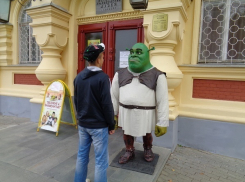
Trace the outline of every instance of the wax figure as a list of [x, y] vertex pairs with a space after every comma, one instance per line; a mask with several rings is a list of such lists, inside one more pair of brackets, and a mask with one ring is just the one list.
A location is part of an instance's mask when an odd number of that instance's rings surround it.
[[77, 113], [77, 118], [79, 121], [78, 131], [79, 135], [79, 147], [78, 151], [74, 182], [85, 182], [87, 174], [89, 159], [89, 154], [91, 143], [93, 143], [95, 156], [95, 171], [94, 182], [107, 182], [107, 170], [109, 161], [108, 144], [108, 132], [111, 136], [115, 131], [114, 130], [115, 123], [114, 122], [114, 115], [110, 92], [110, 85], [109, 76], [104, 73], [101, 69], [104, 61], [104, 57], [103, 52], [105, 48], [104, 43], [97, 45], [91, 45], [86, 48], [84, 54], [84, 59], [88, 61], [89, 66], [79, 73], [74, 80], [74, 100], [75, 106]]
[[115, 118], [116, 120], [118, 114], [118, 126], [122, 127], [124, 134], [124, 140], [126, 147], [126, 151], [124, 155], [120, 157], [119, 161], [120, 165], [126, 163], [135, 157], [134, 150], [134, 137], [139, 137], [143, 136], [144, 159], [149, 162], [154, 159], [154, 155], [152, 151], [152, 143], [153, 139], [151, 133], [154, 129], [157, 137], [164, 135], [167, 131], [167, 127], [169, 126], [169, 116], [168, 93], [166, 74], [153, 67], [149, 59], [149, 51], [145, 44], [137, 43], [130, 50], [130, 54], [128, 58], [128, 68], [124, 68], [120, 70], [115, 74], [112, 83], [111, 94], [114, 110]]

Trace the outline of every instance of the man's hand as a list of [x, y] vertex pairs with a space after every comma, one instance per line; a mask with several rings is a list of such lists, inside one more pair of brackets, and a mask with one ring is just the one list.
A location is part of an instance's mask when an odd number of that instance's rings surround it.
[[159, 137], [167, 133], [167, 127], [161, 127], [157, 125], [155, 125], [155, 136], [158, 137]]
[[114, 116], [115, 124], [115, 130], [119, 129], [118, 128], [118, 116], [116, 115]]
[[111, 135], [115, 133], [115, 130], [110, 130], [109, 133], [109, 135]]

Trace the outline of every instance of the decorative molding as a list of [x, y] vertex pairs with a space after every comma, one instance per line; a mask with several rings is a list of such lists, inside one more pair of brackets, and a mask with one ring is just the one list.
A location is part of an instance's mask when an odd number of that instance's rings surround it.
[[0, 24], [0, 31], [3, 30], [12, 30], [13, 29], [13, 25], [11, 24]]
[[143, 14], [153, 14], [161, 12], [167, 13], [168, 12], [179, 11], [181, 15], [185, 22], [188, 20], [188, 17], [185, 9], [182, 3], [173, 3], [175, 4], [171, 4], [167, 6], [159, 7], [155, 7], [151, 9], [147, 9], [146, 11], [142, 11]]
[[192, 43], [191, 60], [191, 64], [193, 65], [197, 64], [198, 60], [199, 44], [200, 27], [201, 23], [201, 6], [202, 2], [200, 1], [194, 1], [194, 12], [193, 25], [192, 32], [193, 30], [192, 37]]
[[[45, 41], [43, 42], [45, 43], [42, 43], [38, 42], [38, 44], [41, 48], [42, 50], [45, 46], [49, 45], [48, 50], [49, 49], [51, 48], [52, 50], [51, 46], [49, 44], [51, 40], [52, 41], [53, 41], [55, 45], [56, 46], [58, 47], [53, 49], [57, 49], [58, 48], [63, 50], [65, 46], [66, 46], [68, 42], [68, 38], [66, 38], [66, 43], [65, 41], [64, 45], [60, 45], [57, 41], [56, 34], [52, 33], [48, 33], [50, 34], [47, 34], [47, 37]], [[33, 34], [33, 37], [37, 38], [36, 37], [37, 35]], [[45, 55], [44, 53], [43, 56]], [[59, 56], [61, 57], [60, 54]], [[55, 56], [57, 56], [56, 54]]]
[[99, 23], [115, 20], [123, 20], [136, 19], [143, 18], [143, 14], [142, 11], [129, 11], [131, 12], [127, 12], [113, 13], [107, 14], [96, 16], [84, 17], [82, 16], [77, 18], [78, 25], [86, 24]]
[[49, 26], [53, 26], [56, 27], [69, 31], [69, 27], [67, 27], [51, 22], [48, 22], [44, 23], [35, 23], [37, 24], [33, 23], [28, 24], [33, 27]]
[[70, 13], [66, 12], [63, 11], [54, 7], [53, 8], [50, 4], [50, 6], [41, 7], [38, 9], [34, 8], [36, 9], [27, 9], [28, 16], [29, 14], [33, 20], [34, 19], [35, 19], [47, 17], [54, 17], [61, 20], [65, 22], [69, 22], [69, 20], [72, 15]]
[[[64, 68], [63, 70], [59, 69], [48, 69], [44, 70], [44, 69], [42, 70], [38, 69], [40, 70], [36, 70], [35, 72], [37, 76], [37, 73], [44, 76], [48, 76], [47, 75], [51, 77], [52, 76], [66, 75], [67, 72]], [[47, 82], [51, 82], [53, 80], [57, 79], [61, 79], [61, 78], [52, 78], [54, 79], [49, 79], [51, 80]], [[50, 56], [48, 57], [47, 55], [46, 57], [50, 58]], [[54, 57], [57, 58], [57, 56]], [[63, 79], [65, 78], [62, 78], [62, 80]]]
[[185, 10], [187, 10], [191, 3], [191, 0], [181, 0], [182, 4], [183, 3]]
[[38, 66], [25, 66], [25, 64], [20, 64], [22, 65], [12, 65], [1, 67], [0, 66], [0, 71], [4, 70], [5, 71], [11, 71], [17, 74], [20, 73], [25, 73], [30, 74], [35, 73], [35, 71], [37, 67]]
[[[39, 85], [25, 85], [25, 86], [21, 85], [22, 88], [26, 86], [26, 88], [27, 89], [21, 89], [15, 88], [11, 89], [7, 88], [0, 88], [0, 95], [16, 97], [20, 97], [29, 98], [31, 99], [34, 95], [38, 95], [40, 91], [41, 90], [38, 90], [42, 87], [44, 86]], [[33, 87], [38, 87], [39, 89], [35, 90], [34, 91]]]
[[[84, 14], [86, 5], [89, 0], [82, 0], [82, 1], [79, 6], [78, 9], [81, 16], [85, 15]], [[78, 1], [80, 0], [76, 0]], [[97, 0], [93, 0], [95, 1]]]
[[176, 36], [178, 41], [182, 41], [183, 39], [183, 35], [184, 31], [182, 30], [181, 30], [180, 26], [180, 22], [178, 21], [174, 21], [172, 22], [173, 26], [175, 26], [177, 30], [176, 32]]
[[[12, 41], [10, 40], [6, 40], [8, 41], [0, 42], [0, 47], [6, 46], [7, 47], [11, 47], [12, 43]], [[0, 40], [1, 38], [5, 38], [7, 37], [0, 36]], [[9, 38], [12, 36], [8, 37]]]
[[12, 35], [13, 25], [7, 24], [1, 24], [0, 27], [0, 66], [6, 66], [12, 63]]
[[[189, 66], [179, 66], [179, 68], [184, 74], [193, 73], [196, 75], [199, 74], [204, 74], [206, 75], [205, 78], [211, 78], [215, 79], [213, 78], [215, 77], [210, 74], [214, 74], [216, 75], [215, 78], [220, 78], [224, 77], [224, 79], [234, 78], [238, 80], [245, 80], [244, 76], [245, 68], [245, 67], [207, 67]], [[237, 74], [240, 77], [236, 77]]]
[[[232, 103], [237, 103], [233, 101], [229, 101], [211, 100], [213, 101], [206, 105], [202, 105], [190, 104], [180, 104], [179, 108], [179, 114], [180, 116], [196, 118], [203, 119], [213, 120], [236, 123], [245, 124], [244, 119], [244, 110], [237, 110], [241, 108], [241, 106], [233, 107], [233, 109], [226, 107], [227, 108], [221, 107], [221, 106], [228, 105]], [[215, 103], [219, 103], [220, 107], [218, 106], [211, 106]], [[204, 99], [194, 99], [196, 100], [200, 100], [201, 103]]]
[[[31, 8], [27, 10], [28, 15], [30, 15], [34, 22], [29, 25], [33, 27], [33, 35], [36, 39], [38, 45], [43, 47], [47, 45], [45, 44], [50, 44], [50, 41], [53, 41], [55, 46], [63, 50], [67, 43], [68, 34], [69, 30], [69, 22], [71, 15], [71, 14], [66, 11], [64, 11], [53, 6], [49, 4], [44, 6], [39, 6], [35, 8]], [[45, 32], [46, 36], [47, 36], [46, 41], [42, 39], [43, 40], [40, 40], [40, 36]], [[48, 35], [45, 30], [41, 32], [41, 29], [46, 29], [46, 27], [50, 27], [51, 31]], [[57, 27], [59, 29], [53, 29], [53, 27]], [[61, 31], [66, 33], [65, 34], [61, 33], [60, 30], [63, 30]], [[58, 42], [62, 42], [63, 43], [58, 43]], [[44, 58], [45, 54], [43, 54]]]
[[[172, 32], [172, 30], [176, 27], [177, 30], [176, 33], [177, 40], [180, 41], [183, 39], [183, 31], [181, 31], [180, 24], [180, 22], [176, 20], [177, 21], [173, 21], [170, 23], [170, 27], [167, 31], [167, 33], [164, 32], [164, 31], [160, 33], [159, 32], [157, 36], [155, 32], [149, 31], [149, 34], [153, 39], [158, 40], [162, 40], [169, 36]], [[147, 23], [143, 24], [143, 27], [147, 30], [152, 30], [152, 23]], [[149, 39], [148, 37], [147, 41]], [[159, 35], [160, 34], [162, 35]]]
[[29, 10], [38, 9], [48, 7], [53, 7], [57, 9], [67, 13], [70, 14], [66, 9], [60, 6], [55, 4], [56, 3], [50, 2], [52, 3], [47, 3], [36, 6], [32, 6], [26, 9]]

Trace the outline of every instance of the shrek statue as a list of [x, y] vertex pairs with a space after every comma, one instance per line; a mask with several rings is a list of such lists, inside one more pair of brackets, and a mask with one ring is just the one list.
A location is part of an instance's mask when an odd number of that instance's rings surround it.
[[152, 146], [153, 138], [151, 132], [155, 130], [156, 137], [159, 137], [165, 134], [169, 125], [169, 116], [168, 93], [166, 74], [153, 67], [149, 58], [149, 50], [145, 44], [141, 43], [136, 43], [130, 50], [130, 54], [128, 58], [128, 67], [122, 69], [115, 73], [112, 83], [111, 94], [115, 115], [115, 119], [124, 132], [123, 136], [126, 147], [126, 152], [120, 158], [118, 162], [124, 164], [135, 158], [134, 147], [134, 137], [143, 137], [144, 159], [149, 162], [153, 161], [154, 157], [152, 150]]

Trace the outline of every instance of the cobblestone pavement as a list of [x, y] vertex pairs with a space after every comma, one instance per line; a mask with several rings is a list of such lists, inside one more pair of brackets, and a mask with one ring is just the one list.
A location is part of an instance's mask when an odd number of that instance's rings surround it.
[[220, 155], [214, 154], [207, 152], [185, 147], [177, 146], [176, 150], [172, 153], [165, 166], [157, 181], [158, 182], [217, 182], [245, 182], [245, 161]]

